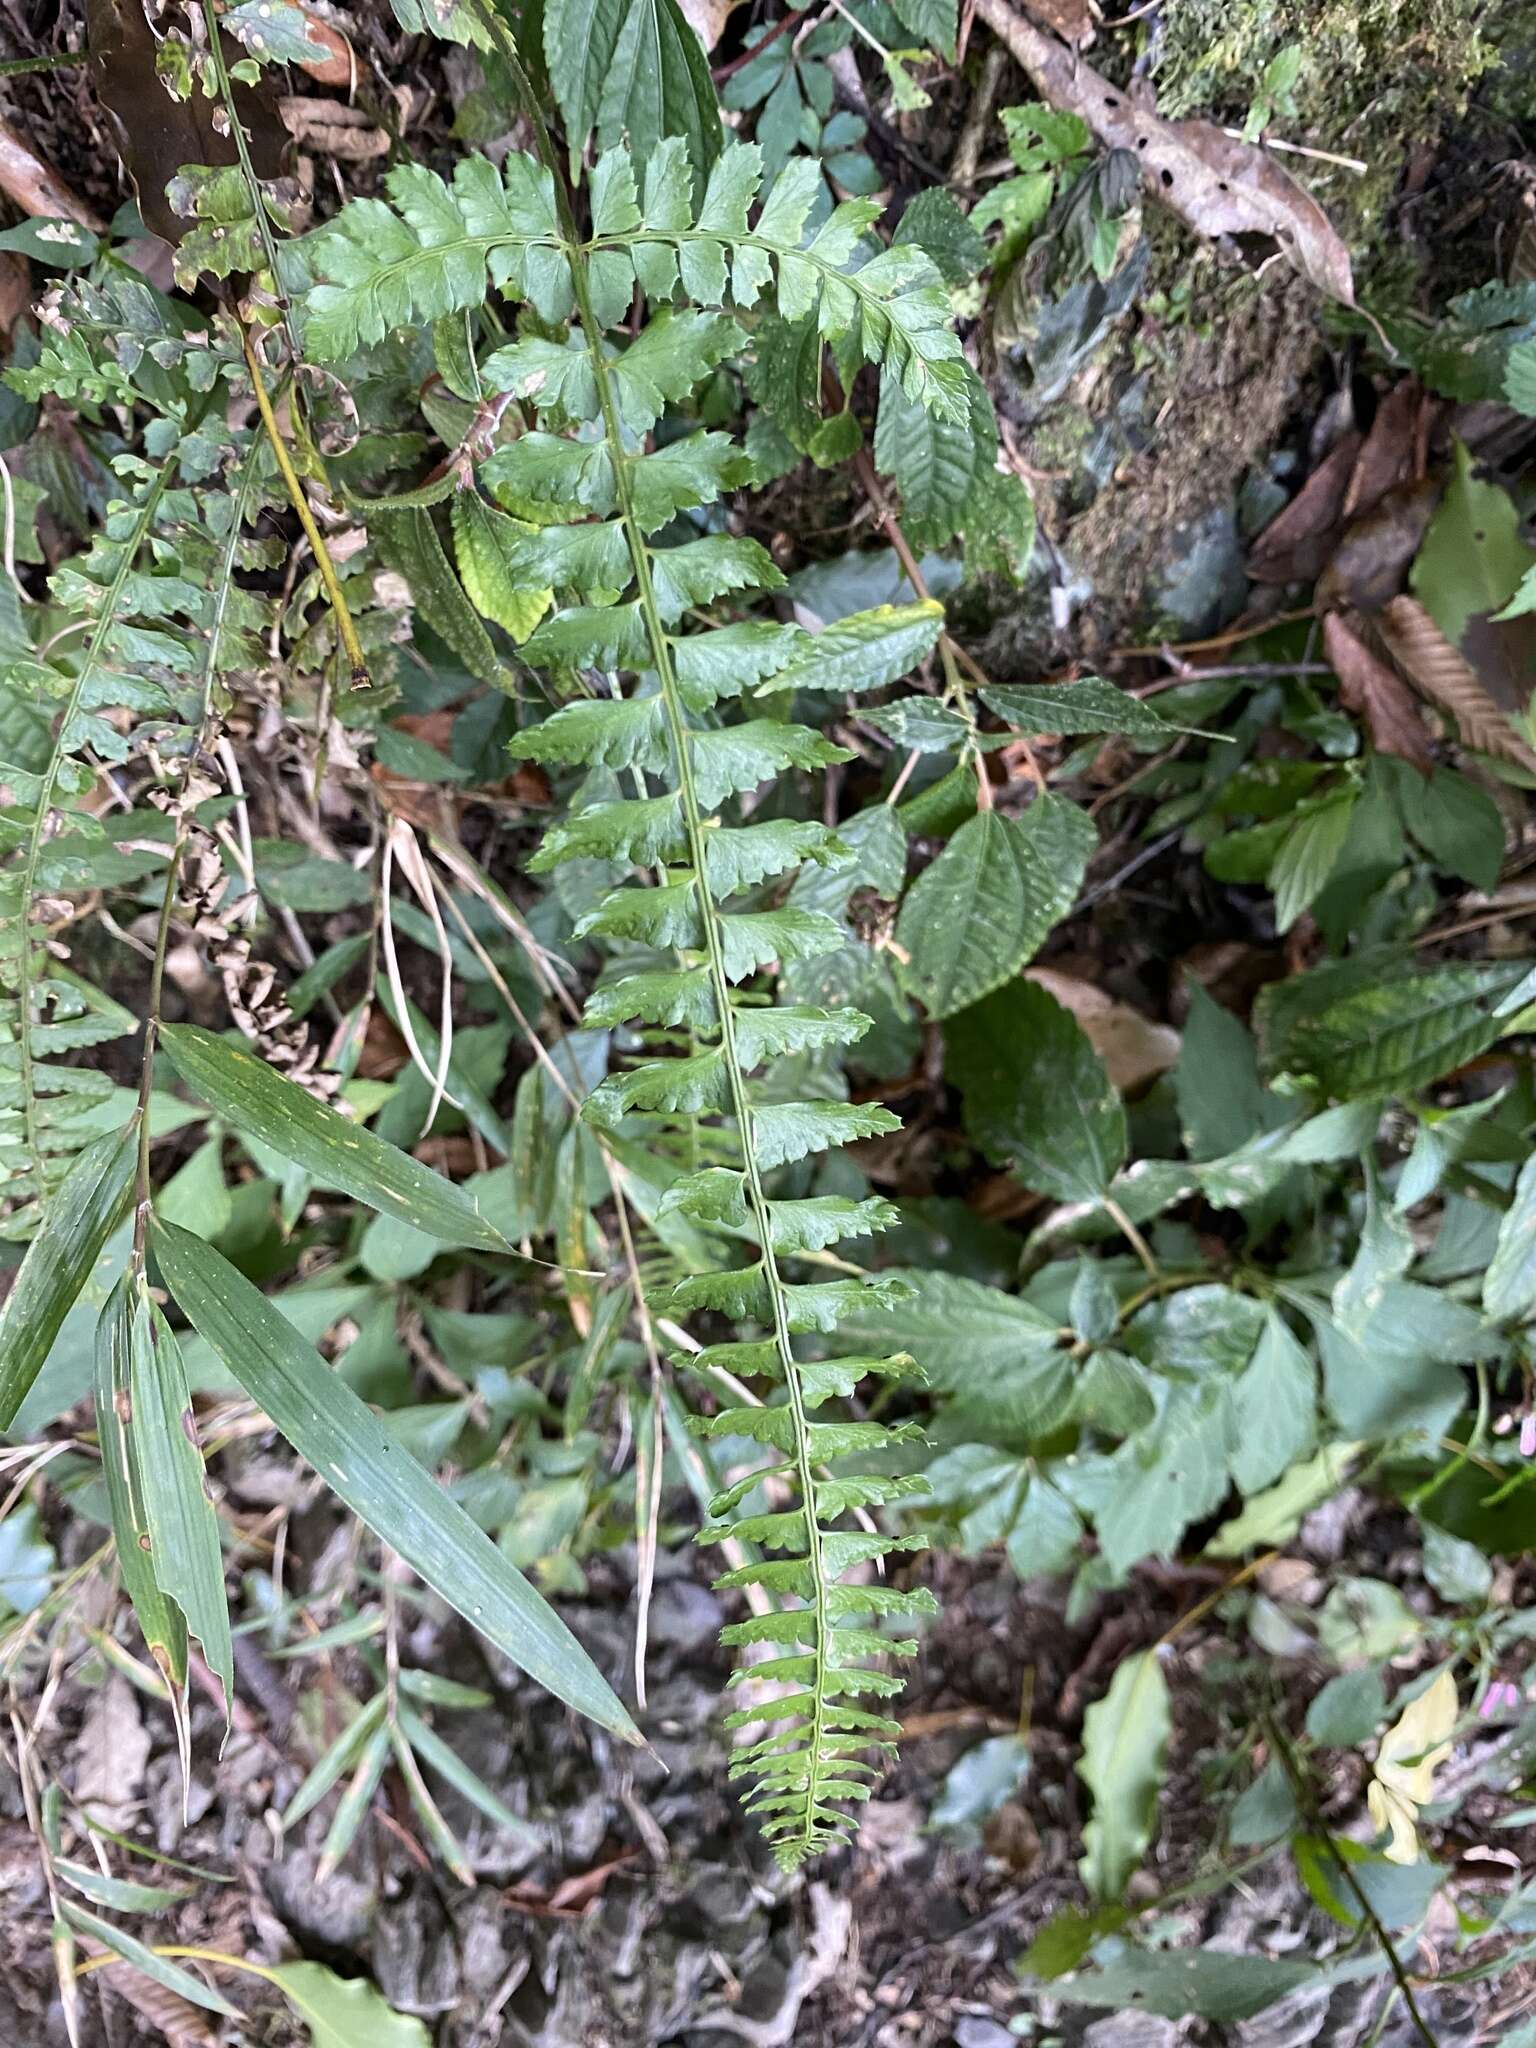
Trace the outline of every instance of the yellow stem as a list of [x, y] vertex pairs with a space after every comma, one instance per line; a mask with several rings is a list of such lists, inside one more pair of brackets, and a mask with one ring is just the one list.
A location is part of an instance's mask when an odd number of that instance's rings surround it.
[[353, 688], [370, 688], [371, 678], [357, 632], [332, 559], [309, 505], [280, 430], [249, 332], [241, 325], [241, 336], [243, 349], [261, 419], [290, 500], [312, 550], [350, 667]]

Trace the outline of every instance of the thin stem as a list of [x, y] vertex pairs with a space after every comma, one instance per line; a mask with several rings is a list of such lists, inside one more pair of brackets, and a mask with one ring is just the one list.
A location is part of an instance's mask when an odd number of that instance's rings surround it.
[[88, 62], [87, 52], [67, 52], [56, 55], [0, 60], [0, 79], [80, 67]]
[[[138, 1145], [131, 1266], [142, 1271], [151, 1195], [150, 1174], [150, 1103], [154, 1060], [160, 1024], [165, 967], [183, 856], [191, 832], [185, 811], [177, 817], [177, 828], [169, 856], [153, 948], [140, 1080]], [[257, 468], [254, 443], [241, 467], [230, 508], [230, 526], [220, 563], [204, 659], [198, 730], [188, 761], [188, 775], [199, 757], [211, 744], [220, 647], [249, 493]]]
[[1106, 1195], [1102, 1201], [1105, 1211], [1129, 1242], [1153, 1283], [1161, 1282], [1161, 1271], [1148, 1243], [1121, 1205]]
[[258, 234], [277, 301], [291, 362], [297, 367], [302, 355], [292, 323], [290, 306], [282, 287], [276, 246], [261, 184], [250, 153], [247, 135], [234, 97], [233, 86], [224, 57], [221, 32], [213, 0], [201, 0], [211, 62], [253, 210]]
[[336, 569], [295, 470], [271, 403], [249, 331], [240, 323], [242, 346], [262, 423], [289, 498], [311, 548], [351, 670], [352, 687], [360, 689], [370, 688], [371, 679], [365, 657]]
[[1322, 1844], [1358, 1906], [1362, 1918], [1385, 1957], [1413, 2029], [1426, 2048], [1440, 2048], [1416, 2004], [1413, 1985], [1381, 1919], [1319, 1813], [1310, 1786], [1283, 1731], [1275, 1721], [1266, 1719], [1265, 1725], [1270, 1744], [1282, 1766], [1298, 1808]]

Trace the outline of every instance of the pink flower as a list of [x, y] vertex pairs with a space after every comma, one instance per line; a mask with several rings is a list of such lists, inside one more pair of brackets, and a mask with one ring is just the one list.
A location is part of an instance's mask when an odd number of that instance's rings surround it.
[[1526, 1459], [1536, 1455], [1536, 1413], [1527, 1413], [1522, 1420], [1519, 1438], [1519, 1452]]
[[1522, 1704], [1519, 1688], [1509, 1681], [1497, 1680], [1489, 1685], [1478, 1708], [1479, 1718], [1486, 1720], [1517, 1712]]

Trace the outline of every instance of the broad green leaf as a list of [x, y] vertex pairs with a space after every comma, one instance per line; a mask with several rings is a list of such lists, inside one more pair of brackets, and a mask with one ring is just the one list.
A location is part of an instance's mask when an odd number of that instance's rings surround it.
[[1526, 1316], [1536, 1304], [1536, 1157], [1525, 1163], [1515, 1184], [1513, 1198], [1501, 1221], [1495, 1254], [1484, 1276], [1482, 1295], [1485, 1312], [1496, 1320]]
[[[1327, 1973], [1306, 1962], [1201, 1948], [1163, 1951], [1128, 1946], [1122, 1955], [1095, 1968], [1078, 1971], [1068, 1983], [1052, 1983], [1053, 1994], [1064, 2001], [1119, 2012], [1145, 2012], [1173, 2019], [1196, 2017], [1229, 2025], [1252, 2017], [1308, 1983], [1327, 1983]], [[1372, 1967], [1385, 1972], [1386, 1962], [1378, 1957]]]
[[0, 1613], [29, 1614], [47, 1599], [59, 1561], [45, 1535], [36, 1503], [24, 1501], [11, 1508], [0, 1524]]
[[1205, 1554], [1217, 1558], [1239, 1558], [1254, 1550], [1272, 1548], [1291, 1541], [1306, 1514], [1339, 1491], [1362, 1445], [1347, 1443], [1328, 1444], [1316, 1456], [1293, 1466], [1274, 1486], [1247, 1499], [1241, 1513], [1222, 1526], [1205, 1546]]
[[1181, 1124], [1190, 1158], [1198, 1161], [1215, 1160], [1232, 1153], [1284, 1118], [1286, 1109], [1261, 1085], [1256, 1050], [1247, 1029], [1234, 1014], [1215, 1001], [1197, 981], [1189, 980], [1189, 1007], [1174, 1075]]
[[495, 1546], [253, 1286], [214, 1250], [187, 1233], [156, 1226], [152, 1242], [160, 1267], [179, 1305], [255, 1402], [349, 1507], [497, 1648], [558, 1697], [629, 1741], [640, 1740], [630, 1717], [569, 1630]]
[[0, 1433], [9, 1429], [45, 1362], [66, 1316], [85, 1284], [127, 1200], [136, 1162], [137, 1122], [118, 1133], [102, 1137], [80, 1152], [63, 1181], [48, 1198], [39, 1230], [31, 1242], [0, 1314]]
[[508, 1253], [512, 1248], [482, 1217], [472, 1199], [455, 1185], [282, 1077], [253, 1053], [197, 1026], [176, 1025], [163, 1028], [164, 1048], [181, 1077], [221, 1118], [270, 1147], [322, 1182], [445, 1242]]
[[937, 548], [952, 538], [964, 521], [968, 499], [978, 478], [993, 466], [997, 445], [997, 430], [991, 401], [978, 376], [967, 366], [968, 415], [958, 422], [941, 416], [906, 395], [898, 378], [889, 371], [882, 373], [874, 450], [879, 469], [896, 483], [902, 495], [904, 521], [915, 548]]
[[1305, 1726], [1309, 1738], [1324, 1746], [1354, 1748], [1374, 1738], [1385, 1712], [1386, 1700], [1381, 1676], [1375, 1668], [1367, 1666], [1337, 1675], [1328, 1681], [1314, 1697], [1307, 1710]]
[[930, 599], [904, 605], [885, 605], [843, 617], [822, 630], [760, 691], [801, 690], [839, 694], [871, 692], [906, 677], [934, 649], [944, 624], [943, 607]]
[[1468, 448], [1458, 441], [1455, 447], [1455, 472], [1414, 561], [1410, 579], [1414, 591], [1449, 641], [1460, 644], [1473, 618], [1493, 613], [1506, 605], [1536, 560], [1536, 553], [1520, 538], [1518, 509], [1506, 490], [1477, 478]]
[[836, 1333], [840, 1345], [897, 1343], [919, 1360], [932, 1386], [961, 1393], [977, 1386], [992, 1386], [1038, 1357], [1056, 1352], [1060, 1339], [1055, 1321], [1027, 1301], [963, 1276], [933, 1270], [891, 1268], [910, 1290], [893, 1318], [885, 1314], [863, 1317], [856, 1308]]
[[325, 1966], [310, 1962], [280, 1964], [264, 1969], [262, 1974], [279, 1987], [297, 2015], [309, 2029], [312, 2048], [429, 2048], [429, 2036], [421, 2020], [396, 2012], [371, 1983], [359, 1978], [342, 1979]]
[[1117, 1668], [1107, 1694], [1088, 1709], [1084, 1719], [1084, 1748], [1078, 1771], [1093, 1797], [1093, 1813], [1084, 1830], [1084, 1853], [1079, 1866], [1090, 1891], [1098, 1900], [1117, 1901], [1152, 1841], [1171, 1725], [1168, 1687], [1156, 1651], [1142, 1651], [1125, 1659]]
[[1308, 909], [1325, 887], [1347, 843], [1356, 799], [1352, 788], [1310, 806], [1300, 806], [1288, 821], [1286, 834], [1267, 877], [1274, 896], [1276, 929], [1283, 934]]
[[981, 271], [987, 260], [986, 244], [950, 191], [935, 184], [919, 192], [905, 208], [892, 240], [897, 244], [914, 243], [924, 250], [950, 288], [967, 283]]
[[950, 1769], [931, 1808], [929, 1826], [940, 1831], [969, 1833], [974, 1841], [978, 1830], [1023, 1783], [1029, 1768], [1028, 1742], [1021, 1736], [990, 1737], [966, 1751]]
[[1411, 800], [1403, 805], [1407, 829], [1439, 867], [1488, 892], [1496, 887], [1504, 853], [1505, 832], [1502, 815], [1490, 795], [1466, 776], [1438, 766], [1427, 782], [1413, 774]]
[[1479, 1054], [1501, 1034], [1496, 1003], [1520, 977], [1524, 962], [1450, 962], [1424, 970], [1371, 969], [1367, 964], [1349, 961], [1322, 967], [1262, 993], [1257, 1008], [1265, 1064], [1271, 1074], [1303, 1079], [1332, 1098], [1414, 1092]]
[[1259, 1493], [1311, 1450], [1316, 1437], [1317, 1375], [1313, 1360], [1272, 1305], [1250, 1360], [1233, 1387], [1234, 1439], [1231, 1476], [1245, 1496]]
[[991, 809], [968, 820], [909, 889], [898, 918], [896, 939], [909, 956], [903, 979], [933, 1017], [943, 1019], [977, 1002], [1028, 963], [1055, 924], [1070, 911], [1098, 836], [1086, 813], [1064, 799], [1048, 795], [1039, 797], [1020, 818], [1007, 818]]
[[896, 12], [903, 25], [919, 42], [937, 50], [952, 61], [956, 50], [957, 19], [957, 0], [893, 0]]
[[967, 1130], [991, 1159], [1012, 1167], [1028, 1185], [1070, 1202], [1100, 1202], [1127, 1155], [1125, 1110], [1098, 1057], [1071, 1013], [1037, 984], [1021, 978], [950, 1020], [945, 1030], [949, 1074], [961, 1092]]

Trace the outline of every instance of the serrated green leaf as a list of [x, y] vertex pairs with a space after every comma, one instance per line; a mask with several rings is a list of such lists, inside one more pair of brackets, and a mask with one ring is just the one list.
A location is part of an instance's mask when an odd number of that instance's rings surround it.
[[458, 568], [466, 594], [479, 612], [504, 628], [516, 643], [526, 641], [550, 605], [554, 593], [547, 587], [531, 587], [523, 580], [521, 547], [528, 535], [527, 527], [485, 504], [472, 490], [458, 491], [452, 502], [452, 521]]
[[953, 1018], [946, 1028], [949, 1072], [962, 1093], [967, 1129], [992, 1160], [1010, 1165], [1028, 1185], [1070, 1202], [1102, 1202], [1127, 1153], [1125, 1110], [1098, 1057], [1074, 1017], [1037, 983], [1019, 979]]
[[967, 821], [908, 891], [897, 922], [897, 939], [910, 956], [902, 978], [934, 1018], [946, 1018], [978, 1001], [1029, 962], [1053, 926], [1074, 903], [1098, 835], [1086, 814], [1066, 800], [1047, 795], [1038, 798], [1020, 818], [1008, 818], [991, 809]]

